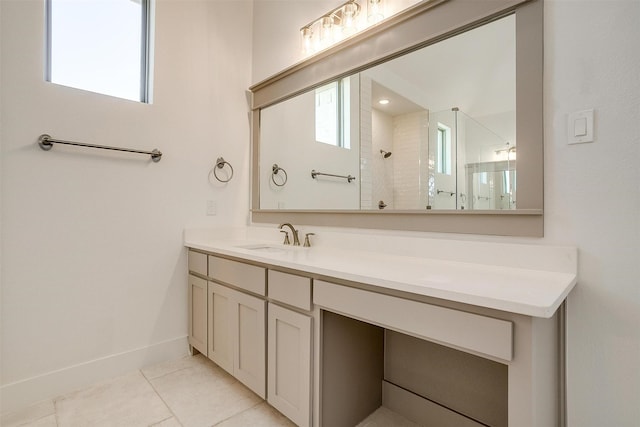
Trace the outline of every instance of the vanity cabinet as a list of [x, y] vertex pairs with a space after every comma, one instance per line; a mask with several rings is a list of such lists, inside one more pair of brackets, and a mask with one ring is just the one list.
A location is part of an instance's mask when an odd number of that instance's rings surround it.
[[311, 278], [270, 270], [263, 267], [189, 250], [189, 344], [240, 381], [301, 427], [311, 426], [312, 409], [312, 329], [313, 323]]
[[322, 425], [337, 426], [354, 425], [381, 406], [403, 415], [420, 425], [471, 427], [508, 427], [508, 367], [513, 359], [513, 322], [506, 320], [374, 292], [315, 279], [314, 284], [314, 303], [323, 309], [322, 340]]
[[265, 397], [265, 347], [266, 331], [265, 318], [266, 300], [230, 288], [214, 282], [208, 282], [208, 357], [214, 362], [232, 375], [261, 397]]
[[189, 310], [188, 341], [190, 346], [203, 354], [232, 375], [261, 397], [266, 398], [266, 268], [220, 258], [191, 250], [188, 254], [189, 275], [188, 280], [188, 303]]
[[266, 395], [266, 299], [265, 268], [213, 256], [208, 256], [208, 285], [207, 312], [208, 347], [207, 352], [209, 358], [236, 378], [264, 399]]
[[[268, 316], [268, 383], [267, 401], [274, 407], [301, 427], [308, 427], [311, 423], [312, 375], [312, 331], [313, 319], [310, 313], [302, 312], [298, 310], [311, 311], [311, 280], [305, 277], [269, 270], [268, 275], [269, 295]], [[286, 309], [284, 305], [291, 307]]]
[[[567, 265], [554, 270], [505, 267], [464, 262], [394, 257], [394, 270], [402, 271], [402, 282], [389, 277], [388, 267], [377, 270], [374, 266], [388, 262], [388, 254], [354, 253], [354, 263], [345, 264], [343, 254], [329, 251], [304, 252], [295, 250], [251, 255], [224, 242], [197, 245], [189, 254], [189, 343], [250, 388], [299, 426], [351, 427], [367, 419], [382, 406], [422, 425], [486, 426], [499, 427], [542, 427], [562, 425], [563, 332], [564, 308], [560, 303], [575, 284], [572, 250], [548, 247], [536, 253], [542, 266], [567, 258]], [[529, 259], [534, 248], [517, 246], [523, 259]], [[482, 244], [503, 255], [508, 248]], [[425, 288], [438, 293], [438, 297], [414, 291]], [[440, 287], [440, 281], [424, 282], [425, 278], [446, 280], [447, 288]], [[547, 301], [560, 301], [550, 307]]]

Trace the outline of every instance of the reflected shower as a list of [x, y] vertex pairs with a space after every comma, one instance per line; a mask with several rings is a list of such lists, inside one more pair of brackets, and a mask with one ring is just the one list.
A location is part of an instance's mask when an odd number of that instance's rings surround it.
[[390, 157], [392, 154], [392, 152], [388, 152], [381, 149], [380, 152], [385, 159]]

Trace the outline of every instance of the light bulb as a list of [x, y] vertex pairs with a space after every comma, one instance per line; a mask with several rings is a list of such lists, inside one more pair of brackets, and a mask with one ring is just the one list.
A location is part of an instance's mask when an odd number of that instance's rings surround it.
[[320, 43], [322, 48], [326, 47], [332, 43], [333, 39], [333, 18], [330, 16], [326, 16], [321, 19], [320, 34]]
[[313, 32], [311, 28], [310, 27], [306, 27], [302, 29], [301, 30], [301, 36], [302, 50], [305, 55], [310, 55], [313, 51], [313, 47], [312, 40]]
[[343, 14], [344, 18], [343, 23], [343, 33], [347, 36], [351, 35], [356, 32], [356, 27], [355, 16], [357, 12], [357, 7], [355, 3], [349, 3], [344, 6], [344, 10]]
[[380, 22], [384, 18], [382, 0], [368, 0], [368, 21], [371, 23], [375, 23]]

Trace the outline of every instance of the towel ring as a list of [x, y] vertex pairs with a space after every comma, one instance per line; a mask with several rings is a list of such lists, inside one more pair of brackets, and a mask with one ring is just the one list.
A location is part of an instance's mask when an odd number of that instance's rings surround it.
[[[278, 164], [273, 164], [272, 169], [272, 174], [271, 179], [273, 183], [277, 186], [281, 187], [285, 185], [287, 183], [288, 177], [286, 170], [285, 170], [277, 165]], [[284, 179], [282, 183], [277, 183], [275, 179], [275, 176], [279, 174], [280, 170], [284, 173]]]
[[[230, 181], [232, 179], [234, 172], [233, 168], [230, 163], [226, 161], [223, 157], [219, 157], [216, 161], [216, 163], [214, 167], [210, 173], [209, 176], [210, 177], [212, 171], [215, 177], [219, 182], [226, 183]], [[226, 164], [229, 168], [231, 172], [229, 176], [226, 180], [222, 179], [218, 176], [217, 171], [219, 169], [223, 169]]]

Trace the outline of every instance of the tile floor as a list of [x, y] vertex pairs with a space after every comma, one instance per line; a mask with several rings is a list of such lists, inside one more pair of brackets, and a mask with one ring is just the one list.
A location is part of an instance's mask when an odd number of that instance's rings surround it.
[[[211, 427], [286, 427], [295, 426], [289, 420], [220, 368], [201, 355], [189, 356], [173, 361], [160, 364], [97, 384], [89, 388], [73, 392], [35, 405], [15, 413], [3, 414], [0, 420], [0, 426], [5, 427], [27, 426], [32, 427], [83, 427], [87, 426], [142, 427]], [[391, 426], [412, 427], [417, 425], [381, 407], [357, 427], [387, 427]]]
[[144, 427], [205, 426], [235, 427], [240, 426], [294, 426], [291, 422], [231, 376], [201, 355], [189, 356], [173, 361], [160, 364], [97, 384], [89, 388], [77, 391], [43, 402], [21, 411], [4, 415], [0, 421], [1, 427], [27, 426], [31, 427], [138, 426]]

